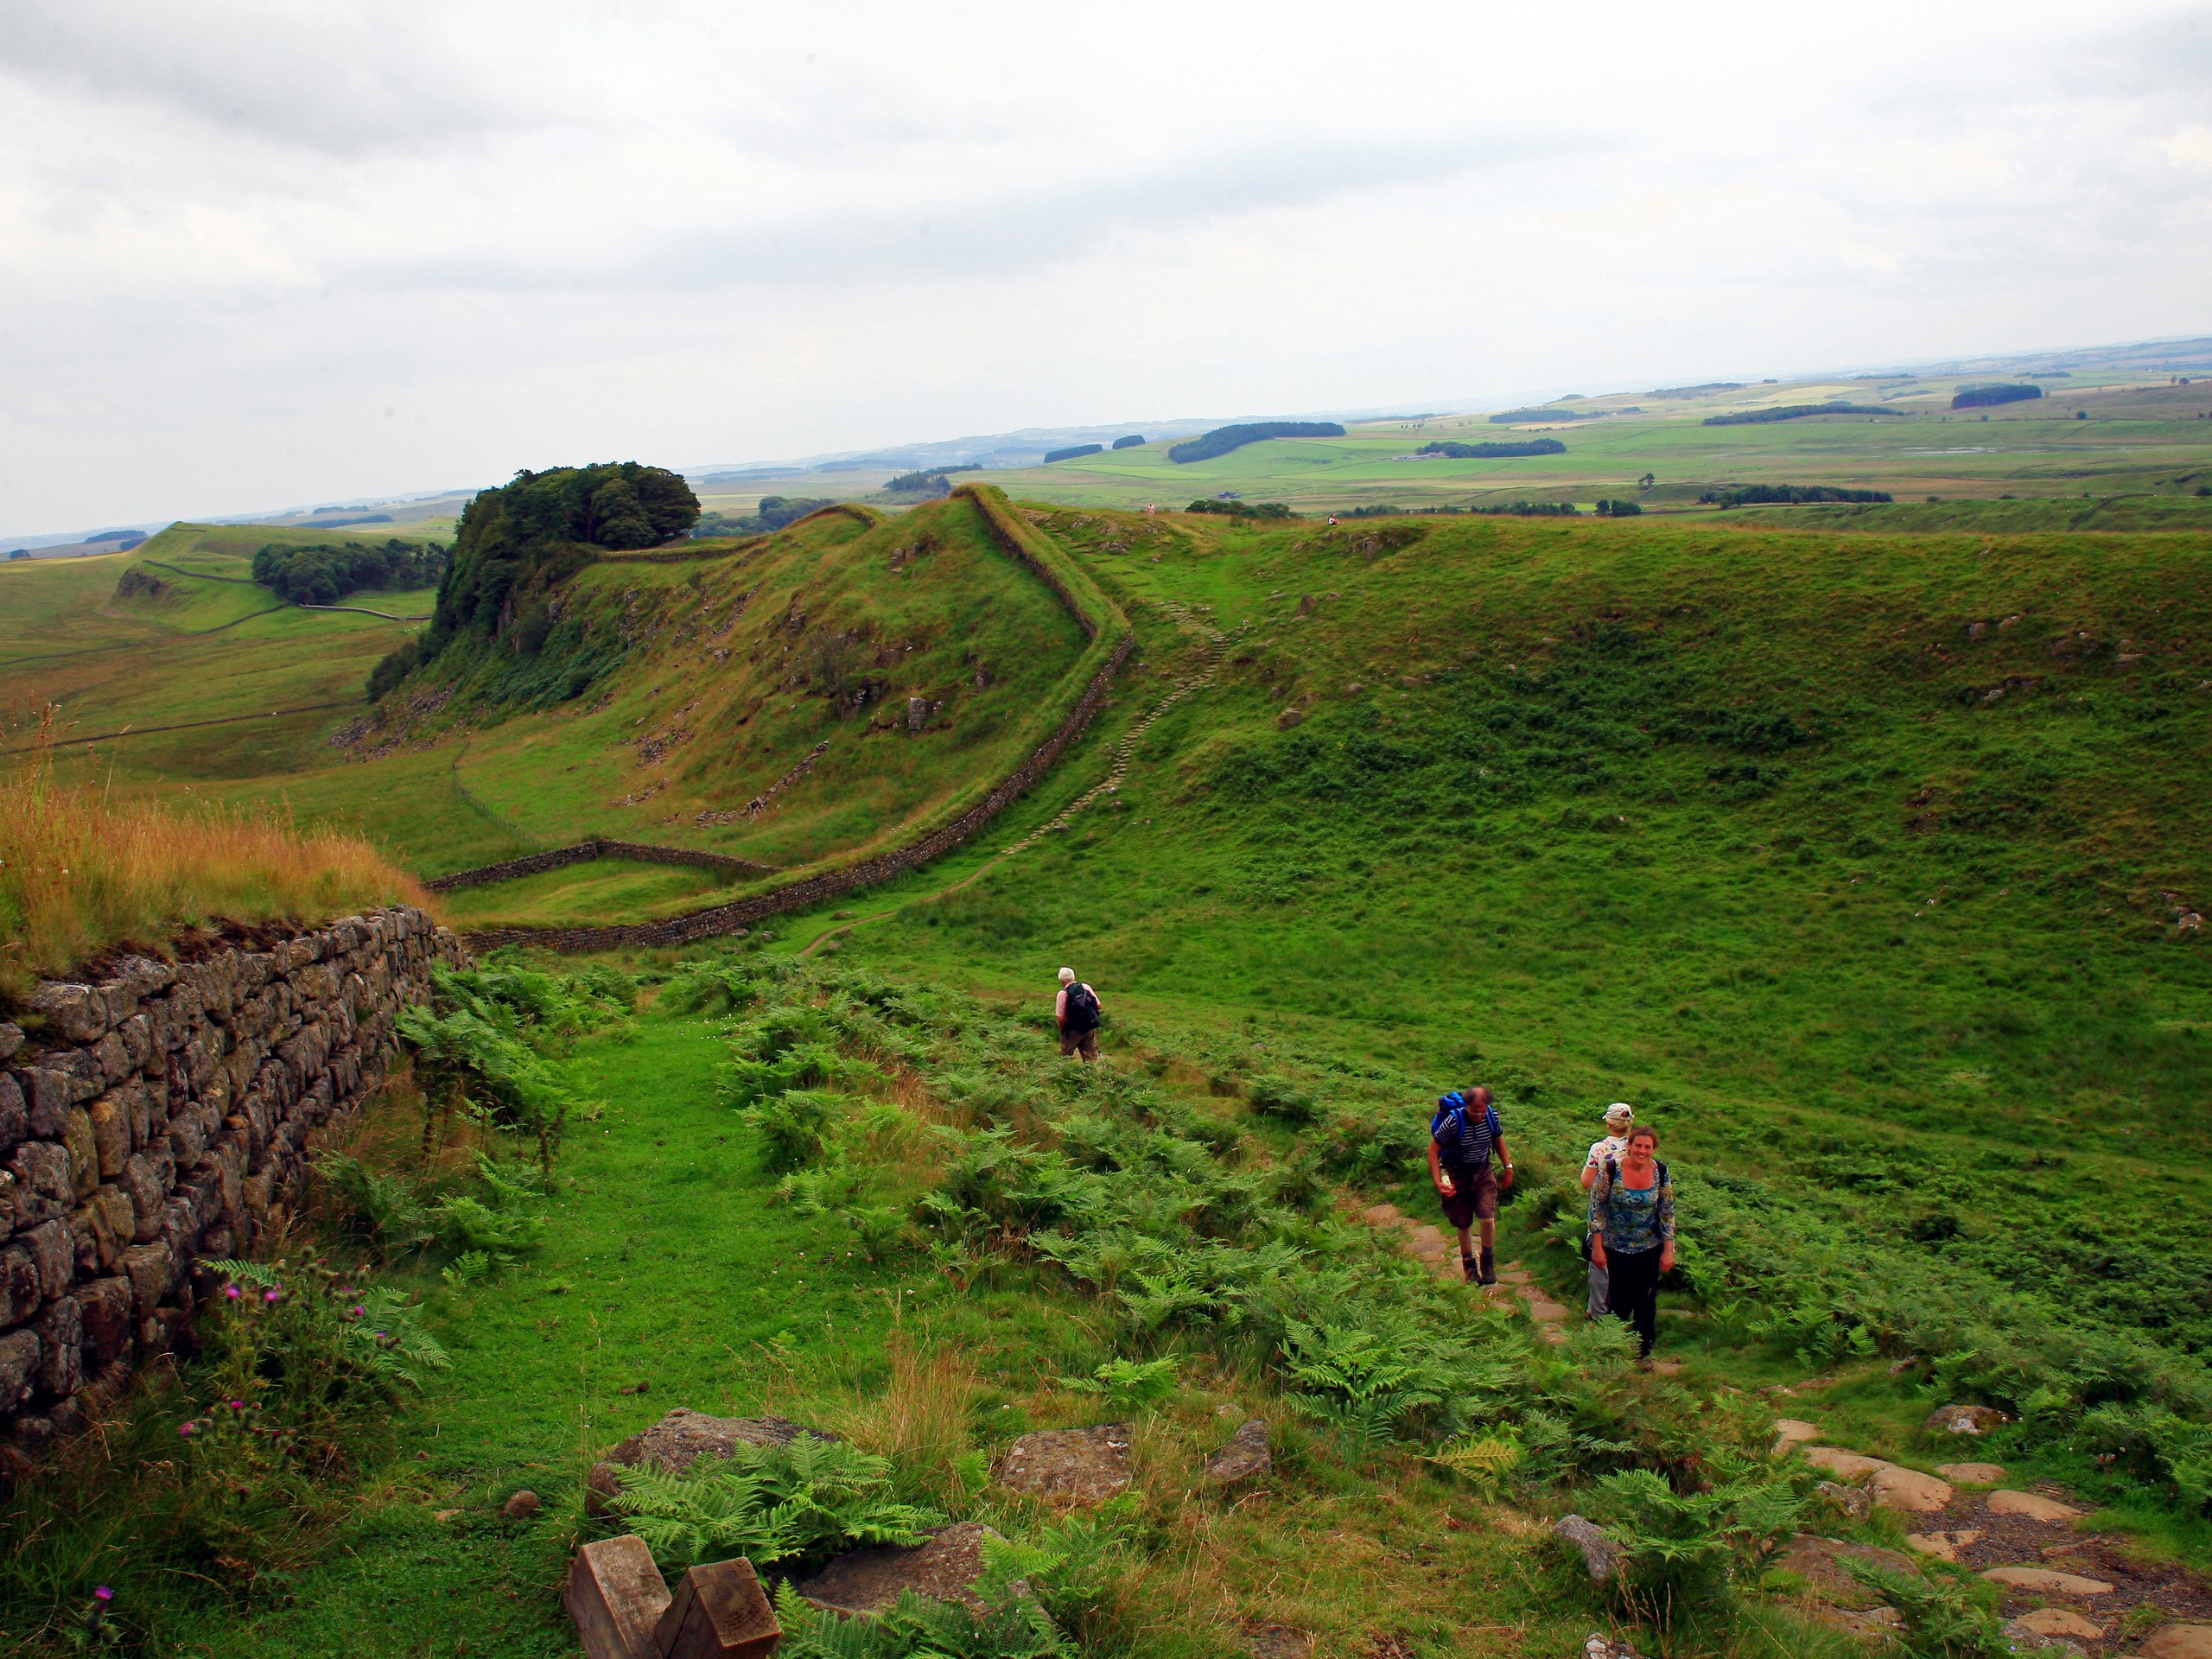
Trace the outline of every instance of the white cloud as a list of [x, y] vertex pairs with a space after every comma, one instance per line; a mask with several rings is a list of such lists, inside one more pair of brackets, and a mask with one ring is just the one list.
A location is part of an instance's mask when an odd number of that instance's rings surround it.
[[2202, 188], [2212, 35], [2202, 9], [2018, 3], [1642, 6], [1599, 0], [1567, 9], [1457, 3], [1022, 6], [1013, 0], [730, 8], [566, 5], [16, 0], [0, 48], [0, 522], [21, 531], [501, 478], [517, 466], [602, 456], [734, 460], [1061, 422], [1367, 405], [1578, 381], [1613, 384], [2188, 331], [2211, 326], [2193, 276], [2212, 248]]

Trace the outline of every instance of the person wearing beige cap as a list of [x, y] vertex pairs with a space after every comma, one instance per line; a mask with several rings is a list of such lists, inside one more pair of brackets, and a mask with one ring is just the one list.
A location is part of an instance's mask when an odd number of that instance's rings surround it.
[[[1626, 1154], [1629, 1135], [1634, 1122], [1634, 1109], [1628, 1103], [1616, 1102], [1605, 1113], [1605, 1136], [1592, 1143], [1580, 1179], [1584, 1191], [1590, 1190], [1607, 1160], [1618, 1160]], [[1593, 1256], [1586, 1234], [1584, 1249], [1587, 1268], [1588, 1300], [1585, 1316], [1592, 1322], [1606, 1318], [1610, 1310], [1609, 1269]]]
[[1091, 986], [1078, 980], [1072, 968], [1063, 967], [1058, 973], [1059, 990], [1056, 997], [1055, 1016], [1059, 1033], [1062, 1056], [1092, 1063], [1097, 1059], [1096, 1033], [1103, 1022], [1103, 1007]]

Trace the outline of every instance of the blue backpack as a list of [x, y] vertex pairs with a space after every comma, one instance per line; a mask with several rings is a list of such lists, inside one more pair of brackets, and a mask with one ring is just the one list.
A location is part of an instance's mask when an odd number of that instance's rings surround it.
[[[1433, 1116], [1431, 1128], [1432, 1140], [1440, 1144], [1446, 1144], [1447, 1132], [1455, 1141], [1465, 1123], [1469, 1103], [1462, 1091], [1453, 1090], [1439, 1098], [1437, 1112]], [[1493, 1145], [1502, 1134], [1502, 1123], [1493, 1105], [1484, 1108], [1488, 1127]]]

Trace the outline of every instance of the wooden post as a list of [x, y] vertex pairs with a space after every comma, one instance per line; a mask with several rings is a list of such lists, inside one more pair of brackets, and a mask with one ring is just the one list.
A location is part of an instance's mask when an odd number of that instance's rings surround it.
[[593, 1659], [657, 1659], [656, 1628], [671, 1600], [646, 1544], [633, 1534], [584, 1544], [574, 1560], [563, 1598], [586, 1653]]
[[749, 1560], [741, 1558], [690, 1568], [678, 1583], [672, 1600], [660, 1617], [657, 1630], [658, 1659], [768, 1659], [780, 1642], [781, 1631], [772, 1605]]

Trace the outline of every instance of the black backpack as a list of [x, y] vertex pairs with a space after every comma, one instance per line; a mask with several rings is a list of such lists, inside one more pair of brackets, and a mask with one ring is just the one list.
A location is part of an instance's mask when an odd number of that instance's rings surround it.
[[1087, 984], [1078, 982], [1070, 985], [1067, 989], [1065, 1015], [1065, 1030], [1078, 1034], [1097, 1030], [1102, 1023], [1102, 1010], [1096, 995]]

